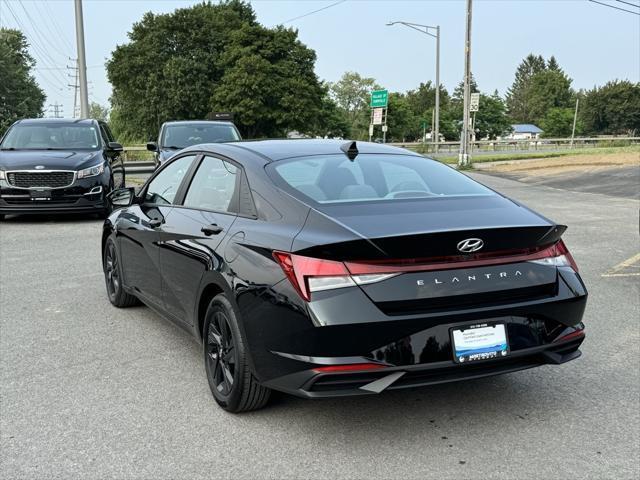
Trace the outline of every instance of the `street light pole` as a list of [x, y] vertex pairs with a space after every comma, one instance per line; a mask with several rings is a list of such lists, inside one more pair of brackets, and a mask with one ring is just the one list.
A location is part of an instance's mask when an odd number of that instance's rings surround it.
[[75, 0], [75, 12], [76, 34], [79, 78], [80, 100], [80, 118], [87, 118], [89, 115], [88, 92], [87, 84], [86, 61], [85, 51], [83, 19], [82, 4], [82, 0]]
[[460, 147], [459, 162], [459, 166], [466, 166], [470, 164], [469, 145], [470, 97], [471, 65], [471, 37], [472, 15], [472, 0], [466, 0], [466, 27], [465, 50], [465, 67], [464, 82], [463, 125], [461, 142]]
[[[440, 66], [440, 26], [431, 26], [407, 22], [402, 21], [388, 22], [386, 26], [391, 26], [396, 24], [400, 24], [408, 27], [435, 38], [436, 40], [436, 57], [435, 90], [435, 128], [432, 129], [432, 141], [434, 144], [434, 150], [436, 154], [439, 150], [439, 127], [440, 105], [440, 80], [439, 76]], [[430, 31], [431, 30], [435, 30], [435, 34]]]

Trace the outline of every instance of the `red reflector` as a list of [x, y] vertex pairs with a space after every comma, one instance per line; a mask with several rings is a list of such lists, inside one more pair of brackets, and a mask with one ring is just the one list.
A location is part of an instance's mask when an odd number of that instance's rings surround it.
[[334, 365], [314, 368], [313, 370], [317, 373], [325, 373], [348, 372], [358, 371], [375, 370], [385, 368], [387, 367], [384, 365], [372, 363], [360, 363], [358, 364]]
[[585, 337], [585, 333], [584, 329], [580, 329], [582, 330], [577, 330], [554, 340], [554, 342], [563, 342], [571, 340], [578, 338]]

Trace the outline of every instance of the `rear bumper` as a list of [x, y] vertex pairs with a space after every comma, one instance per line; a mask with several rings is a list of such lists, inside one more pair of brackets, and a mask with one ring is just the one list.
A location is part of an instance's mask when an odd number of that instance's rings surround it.
[[[304, 304], [286, 280], [266, 290], [250, 289], [237, 297], [254, 372], [259, 381], [270, 388], [309, 398], [370, 394], [362, 386], [395, 372], [402, 372], [401, 376], [385, 389], [407, 388], [501, 374], [547, 364], [558, 364], [577, 358], [583, 338], [578, 336], [568, 341], [562, 339], [583, 329], [582, 319], [587, 300], [587, 292], [578, 274], [567, 268], [559, 270], [557, 290], [547, 296], [488, 304], [432, 310], [427, 313], [389, 316], [380, 310], [358, 289], [320, 293], [312, 304]], [[503, 323], [506, 328], [510, 355], [501, 359], [459, 364], [455, 362], [451, 341], [451, 329], [482, 323]], [[363, 372], [319, 373], [316, 369], [329, 365], [346, 365], [355, 363], [375, 363], [385, 367]]]
[[[471, 364], [457, 364], [453, 360], [405, 366], [390, 366], [363, 372], [321, 373], [313, 369], [304, 370], [265, 382], [265, 386], [301, 397], [314, 399], [377, 394], [385, 390], [394, 390], [419, 387], [481, 378], [514, 372], [544, 365], [558, 365], [575, 359], [581, 356], [580, 345], [585, 338], [581, 337], [563, 342], [512, 352], [508, 357], [496, 360], [479, 361]], [[379, 391], [371, 391], [366, 387], [379, 384], [389, 378], [390, 384]]]

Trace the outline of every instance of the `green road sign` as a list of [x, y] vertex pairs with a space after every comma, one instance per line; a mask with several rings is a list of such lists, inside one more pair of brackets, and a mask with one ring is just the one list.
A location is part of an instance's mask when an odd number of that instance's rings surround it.
[[371, 99], [370, 106], [373, 108], [380, 108], [378, 107], [386, 108], [388, 104], [388, 90], [377, 90], [371, 92]]

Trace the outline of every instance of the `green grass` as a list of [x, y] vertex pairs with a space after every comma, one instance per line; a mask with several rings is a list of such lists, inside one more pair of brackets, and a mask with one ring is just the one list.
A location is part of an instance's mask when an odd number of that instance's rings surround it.
[[[472, 163], [480, 163], [498, 161], [553, 158], [560, 157], [577, 155], [596, 154], [603, 154], [607, 155], [612, 154], [632, 152], [636, 152], [640, 153], [640, 144], [630, 145], [632, 146], [618, 147], [588, 148], [579, 148], [571, 150], [564, 150], [552, 152], [511, 153], [507, 152], [500, 154], [495, 154], [489, 155], [487, 154], [472, 156]], [[445, 163], [458, 163], [458, 155], [448, 155], [446, 156], [433, 156], [431, 157]]]

